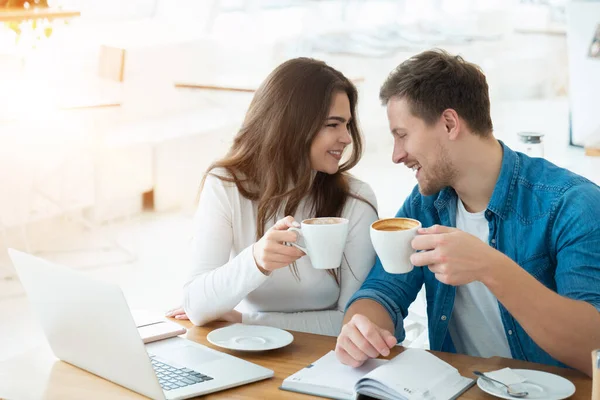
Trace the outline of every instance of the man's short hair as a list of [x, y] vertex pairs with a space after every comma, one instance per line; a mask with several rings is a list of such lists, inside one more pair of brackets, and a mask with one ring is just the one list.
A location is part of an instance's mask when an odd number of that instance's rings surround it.
[[483, 136], [487, 136], [493, 131], [493, 127], [490, 114], [490, 105], [488, 87], [485, 75], [477, 65], [467, 62], [461, 56], [454, 56], [441, 49], [434, 49], [419, 54], [410, 58], [399, 65], [388, 77], [380, 89], [380, 99], [385, 106], [392, 97], [406, 98], [413, 114], [422, 119], [428, 124], [434, 124], [445, 109], [454, 109], [474, 133]]

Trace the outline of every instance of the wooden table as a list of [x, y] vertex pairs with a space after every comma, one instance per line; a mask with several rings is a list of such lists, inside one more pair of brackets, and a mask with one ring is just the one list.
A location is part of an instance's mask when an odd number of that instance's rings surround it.
[[[45, 347], [4, 362], [0, 362], [0, 398], [19, 399], [139, 399], [144, 397], [54, 358], [49, 348]], [[282, 380], [319, 358], [335, 347], [335, 338], [317, 335], [293, 332], [294, 342], [285, 348], [259, 353], [244, 353], [220, 349], [208, 343], [205, 336], [213, 329], [227, 325], [227, 323], [213, 323], [204, 327], [193, 327], [187, 322], [189, 339], [242, 358], [275, 371], [274, 378], [235, 388], [209, 395], [205, 398], [252, 399], [307, 399], [315, 397], [278, 390]], [[542, 370], [564, 376], [576, 385], [576, 393], [571, 399], [589, 400], [592, 392], [592, 379], [576, 371], [497, 357], [487, 359], [439, 352], [432, 352], [437, 356], [456, 367], [462, 375], [472, 377], [471, 371], [476, 369], [484, 372], [505, 367]], [[492, 399], [496, 398], [483, 392], [475, 385], [459, 398], [464, 399]], [[392, 350], [392, 356], [402, 352], [403, 347], [397, 347]]]

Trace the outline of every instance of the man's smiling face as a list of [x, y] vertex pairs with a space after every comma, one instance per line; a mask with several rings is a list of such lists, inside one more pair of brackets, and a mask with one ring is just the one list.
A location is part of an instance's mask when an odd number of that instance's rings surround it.
[[447, 148], [448, 134], [442, 118], [434, 123], [429, 125], [422, 119], [413, 114], [409, 102], [404, 98], [392, 97], [387, 104], [387, 113], [391, 132], [394, 138], [394, 146], [392, 158], [394, 163], [402, 163], [415, 171], [421, 194], [426, 195], [432, 195], [451, 185], [454, 175], [454, 169], [449, 157]]

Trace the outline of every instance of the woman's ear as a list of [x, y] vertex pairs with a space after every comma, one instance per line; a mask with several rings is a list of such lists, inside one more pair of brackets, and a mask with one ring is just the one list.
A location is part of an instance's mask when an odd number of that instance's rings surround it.
[[457, 140], [460, 130], [461, 122], [456, 111], [453, 109], [445, 109], [442, 114], [442, 118], [449, 140]]

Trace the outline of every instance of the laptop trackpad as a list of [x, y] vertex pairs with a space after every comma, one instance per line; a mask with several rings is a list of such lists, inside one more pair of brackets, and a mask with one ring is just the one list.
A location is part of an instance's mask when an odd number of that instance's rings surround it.
[[158, 357], [166, 361], [170, 361], [175, 364], [192, 369], [197, 366], [201, 366], [213, 361], [221, 359], [223, 357], [217, 353], [211, 352], [195, 346], [187, 345], [182, 346], [176, 346], [169, 348], [168, 347], [160, 349], [153, 349], [152, 353]]

